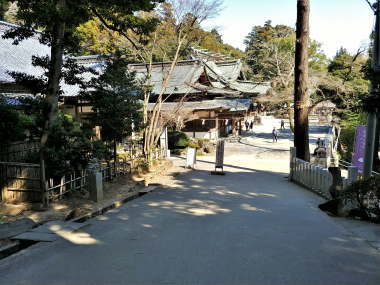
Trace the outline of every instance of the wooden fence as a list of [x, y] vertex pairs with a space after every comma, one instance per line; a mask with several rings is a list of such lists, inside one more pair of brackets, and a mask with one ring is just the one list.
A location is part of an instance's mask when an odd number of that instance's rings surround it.
[[83, 170], [75, 172], [66, 175], [57, 180], [53, 179], [49, 179], [47, 182], [48, 200], [55, 200], [61, 198], [65, 194], [74, 190], [81, 191], [87, 186], [87, 170]]
[[[18, 202], [41, 202], [43, 198], [42, 185], [46, 184], [48, 193], [48, 197], [49, 201], [58, 199], [67, 193], [76, 190], [82, 191], [88, 184], [88, 171], [84, 170], [71, 173], [58, 179], [49, 179], [46, 181], [41, 181], [40, 176], [40, 165], [20, 162], [8, 161], [0, 161], [0, 201], [11, 203]], [[121, 159], [117, 162], [116, 171], [112, 161], [104, 162], [100, 163], [100, 170], [102, 174], [103, 181], [110, 181], [116, 177], [131, 173], [132, 169], [132, 163], [133, 157], [138, 156], [142, 149], [141, 141], [126, 150], [132, 154], [128, 159]], [[0, 159], [9, 160], [21, 160], [31, 153], [39, 150], [39, 142], [25, 143], [16, 144], [9, 148], [10, 152], [5, 155], [5, 149], [1, 150], [3, 155]], [[158, 159], [166, 156], [166, 151], [158, 148], [154, 153], [154, 158]]]
[[1, 194], [1, 200], [8, 202], [21, 202], [25, 201], [34, 202], [40, 202], [42, 198], [40, 174], [40, 165], [38, 164], [19, 163], [11, 162], [0, 162], [0, 189], [2, 189]]
[[3, 162], [22, 162], [30, 155], [39, 151], [40, 147], [40, 142], [36, 140], [32, 141], [22, 142], [13, 143], [9, 145], [3, 146], [0, 147], [0, 161]]

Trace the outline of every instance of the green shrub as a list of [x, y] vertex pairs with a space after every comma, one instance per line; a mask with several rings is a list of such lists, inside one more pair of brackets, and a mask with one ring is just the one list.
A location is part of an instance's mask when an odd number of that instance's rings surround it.
[[201, 138], [197, 138], [199, 139], [196, 139], [196, 144], [199, 145], [199, 149], [202, 151], [202, 155], [204, 153], [212, 153], [214, 149], [215, 148], [213, 143], [208, 139]]
[[188, 147], [188, 146], [191, 141], [189, 137], [184, 133], [179, 131], [173, 131], [168, 133], [168, 139], [169, 149], [173, 150], [176, 149], [180, 149]]
[[199, 144], [195, 143], [190, 143], [189, 142], [188, 147], [193, 148], [200, 149], [201, 147]]
[[364, 180], [358, 180], [353, 183], [341, 194], [341, 198], [343, 198], [346, 202], [348, 201], [357, 206], [361, 213], [365, 214], [366, 218], [379, 222], [380, 222], [380, 175], [376, 175]]
[[196, 140], [197, 144], [201, 147], [199, 148], [202, 148], [206, 146], [210, 143], [210, 140], [209, 139], [199, 138], [197, 139]]
[[12, 106], [4, 105], [0, 103], [0, 145], [6, 145], [10, 143], [22, 140], [26, 137], [25, 132], [28, 128], [29, 118], [20, 111], [13, 109]]
[[171, 152], [171, 154], [176, 155], [181, 155], [184, 150], [185, 149], [172, 149]]
[[90, 158], [90, 154], [92, 149], [91, 142], [89, 139], [90, 135], [85, 133], [77, 122], [76, 122], [68, 115], [59, 114], [57, 119], [52, 126], [51, 131], [46, 146], [46, 168], [48, 177], [60, 177], [75, 170], [79, 170], [86, 167]]

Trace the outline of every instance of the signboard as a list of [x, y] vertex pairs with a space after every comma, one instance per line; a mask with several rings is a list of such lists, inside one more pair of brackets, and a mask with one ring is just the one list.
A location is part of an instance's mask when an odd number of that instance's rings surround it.
[[187, 150], [187, 156], [186, 163], [186, 167], [189, 167], [194, 168], [195, 162], [196, 164], [196, 148], [192, 148], [190, 146]]
[[218, 168], [222, 168], [223, 170], [224, 156], [224, 140], [219, 140], [217, 143], [216, 150], [216, 154], [215, 169]]
[[166, 156], [167, 158], [168, 150], [168, 139], [167, 128], [165, 128], [161, 134], [160, 137], [160, 142], [161, 152], [165, 158]]
[[358, 125], [356, 130], [354, 147], [353, 152], [352, 161], [352, 165], [357, 167], [359, 173], [363, 173], [364, 167], [365, 146], [366, 140], [366, 126], [362, 125]]

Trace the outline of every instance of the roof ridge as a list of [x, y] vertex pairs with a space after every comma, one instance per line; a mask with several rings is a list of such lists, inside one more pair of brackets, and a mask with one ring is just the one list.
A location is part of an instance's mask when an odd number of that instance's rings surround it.
[[[0, 32], [1, 30], [5, 31], [6, 29], [17, 28], [21, 27], [21, 25], [9, 23], [10, 22], [0, 21]], [[39, 30], [33, 28], [33, 30], [34, 34], [30, 37], [36, 37], [36, 34], [40, 34], [43, 32]]]
[[12, 28], [20, 27], [19, 25], [10, 23], [9, 22], [1, 21], [0, 22], [0, 27], [3, 26], [10, 27], [10, 28], [14, 27]]
[[[177, 62], [176, 65], [176, 66], [189, 64], [192, 63], [201, 63], [201, 60], [199, 59], [193, 59], [189, 60], [182, 60]], [[167, 61], [163, 62], [153, 62], [151, 66], [170, 65], [172, 64], [172, 61]], [[150, 64], [148, 63], [131, 63], [133, 64], [129, 64], [129, 66], [146, 66]]]

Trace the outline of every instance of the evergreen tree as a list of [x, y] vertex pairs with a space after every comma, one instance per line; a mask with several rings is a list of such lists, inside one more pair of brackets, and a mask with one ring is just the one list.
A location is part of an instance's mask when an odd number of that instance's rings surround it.
[[131, 135], [133, 131], [138, 131], [141, 127], [142, 115], [140, 111], [141, 107], [142, 92], [138, 82], [135, 77], [135, 73], [128, 71], [128, 62], [124, 57], [116, 56], [108, 59], [108, 62], [102, 74], [98, 77], [91, 80], [87, 87], [87, 91], [82, 93], [83, 98], [91, 105], [93, 110], [92, 121], [97, 125], [101, 127], [101, 133], [102, 139], [113, 144], [114, 152], [114, 161], [116, 162], [117, 155], [116, 150], [117, 142], [122, 142], [123, 139]]
[[[13, 38], [15, 45], [26, 38], [33, 36], [38, 36], [41, 43], [49, 45], [51, 50], [50, 57], [40, 58], [34, 58], [33, 64], [45, 68], [47, 78], [46, 83], [42, 81], [45, 91], [45, 123], [42, 131], [40, 156], [41, 168], [45, 170], [46, 145], [50, 131], [58, 115], [58, 98], [60, 94], [60, 83], [63, 78], [69, 84], [79, 84], [79, 79], [75, 75], [75, 71], [81, 71], [71, 62], [67, 62], [67, 66], [71, 69], [68, 73], [63, 73], [64, 60], [64, 54], [73, 54], [79, 50], [79, 40], [75, 31], [79, 25], [86, 22], [95, 16], [107, 21], [110, 26], [122, 26], [126, 30], [132, 29], [142, 33], [147, 33], [155, 26], [156, 21], [147, 20], [138, 18], [135, 14], [136, 11], [143, 10], [148, 11], [152, 10], [157, 2], [163, 2], [160, 0], [138, 0], [133, 1], [121, 0], [94, 0], [90, 1], [86, 0], [10, 0], [10, 2], [17, 2], [18, 8], [17, 17], [23, 24], [16, 28], [7, 32], [4, 36], [6, 38]], [[45, 180], [45, 174], [43, 170], [41, 179]], [[24, 76], [22, 81], [26, 82], [28, 78]], [[44, 200], [47, 204], [47, 195]], [[36, 31], [37, 27], [41, 32]]]

